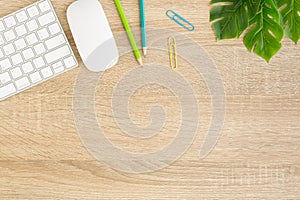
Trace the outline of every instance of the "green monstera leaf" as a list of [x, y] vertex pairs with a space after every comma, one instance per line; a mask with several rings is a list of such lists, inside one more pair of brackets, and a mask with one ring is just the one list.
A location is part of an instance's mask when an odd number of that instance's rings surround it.
[[281, 46], [281, 41], [283, 37], [283, 29], [280, 24], [280, 15], [278, 10], [276, 6], [272, 0], [260, 0], [257, 12], [255, 16], [250, 20], [250, 24], [254, 23], [254, 25], [244, 37], [244, 43], [248, 50], [252, 51], [263, 58], [269, 62], [270, 58], [277, 53]]
[[248, 18], [251, 19], [256, 15], [259, 9], [260, 4], [260, 0], [245, 0], [246, 2], [247, 9], [248, 13]]
[[243, 40], [246, 47], [250, 52], [253, 52], [269, 62], [272, 57], [281, 49], [281, 41], [284, 35], [284, 34], [296, 43], [297, 43], [300, 37], [300, 0], [211, 0], [212, 8], [210, 12], [210, 20], [212, 23], [212, 27], [216, 35], [217, 40], [236, 38], [238, 38], [245, 32], [246, 32]]
[[225, 5], [219, 5], [211, 9], [210, 14], [210, 21], [213, 22], [213, 28], [216, 34], [218, 40], [234, 38], [238, 38], [248, 26], [248, 19], [244, 0], [212, 0], [211, 3], [213, 5], [217, 3], [222, 3]]
[[282, 10], [280, 11], [282, 18], [283, 26], [285, 31], [285, 35], [295, 42], [296, 45], [300, 37], [300, 0], [276, 0], [276, 1], [278, 8], [282, 8]]

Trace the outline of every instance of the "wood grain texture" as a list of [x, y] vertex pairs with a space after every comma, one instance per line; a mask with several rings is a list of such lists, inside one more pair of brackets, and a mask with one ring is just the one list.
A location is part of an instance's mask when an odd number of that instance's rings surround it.
[[[240, 40], [231, 40], [216, 42], [209, 21], [209, 6], [207, 1], [152, 0], [146, 2], [147, 25], [150, 30], [159, 27], [181, 32], [194, 40], [206, 50], [217, 67], [224, 83], [226, 94], [226, 116], [222, 134], [213, 151], [205, 159], [199, 160], [199, 151], [209, 127], [211, 114], [211, 102], [208, 90], [203, 79], [195, 74], [191, 66], [182, 59], [178, 71], [191, 83], [201, 107], [199, 126], [194, 142], [184, 155], [170, 166], [150, 173], [140, 174], [130, 174], [114, 170], [105, 164], [94, 159], [82, 143], [76, 129], [72, 107], [74, 88], [78, 73], [83, 66], [81, 61], [79, 67], [0, 103], [1, 120], [0, 125], [0, 199], [185, 199], [300, 199], [300, 89], [299, 85], [300, 69], [300, 48], [285, 38], [282, 50], [267, 64], [258, 57], [247, 52]], [[139, 140], [122, 133], [113, 117], [111, 101], [114, 88], [122, 77], [137, 65], [132, 53], [127, 53], [121, 57], [117, 66], [105, 72], [97, 88], [95, 108], [99, 123], [112, 143], [128, 152], [154, 152], [166, 145], [174, 138], [179, 127], [180, 113], [179, 103], [173, 93], [160, 86], [152, 85], [139, 89], [131, 98], [129, 108], [131, 118], [137, 124], [143, 126], [149, 123], [149, 111], [152, 106], [158, 103], [165, 107], [167, 121], [162, 131], [155, 136], [145, 140]], [[80, 59], [68, 26], [65, 14], [67, 8], [74, 0], [51, 0], [79, 61]], [[109, 0], [100, 0], [114, 33], [122, 32], [123, 28], [113, 2]], [[175, 10], [194, 24], [196, 28], [196, 32], [190, 33], [183, 30], [165, 16], [166, 9]], [[0, 0], [0, 14], [3, 16], [35, 2], [34, 0]], [[137, 0], [122, 1], [127, 16], [132, 27], [139, 28], [139, 9]], [[157, 62], [168, 66], [168, 54], [150, 49], [145, 63]]]

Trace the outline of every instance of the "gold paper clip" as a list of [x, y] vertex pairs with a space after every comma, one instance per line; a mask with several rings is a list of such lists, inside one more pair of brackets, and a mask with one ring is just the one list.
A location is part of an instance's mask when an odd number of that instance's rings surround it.
[[170, 65], [173, 70], [177, 69], [178, 65], [177, 58], [177, 52], [176, 41], [174, 37], [172, 36], [170, 36], [168, 40], [170, 60]]

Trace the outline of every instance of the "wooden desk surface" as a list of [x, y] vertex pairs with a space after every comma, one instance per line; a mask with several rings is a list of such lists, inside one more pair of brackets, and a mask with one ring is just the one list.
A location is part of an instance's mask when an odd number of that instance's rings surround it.
[[[300, 149], [300, 98], [299, 75], [300, 47], [285, 39], [281, 50], [272, 60], [270, 64], [266, 64], [263, 60], [245, 50], [241, 40], [236, 40], [216, 42], [210, 26], [208, 1], [191, 0], [187, 1], [171, 0], [153, 0], [146, 2], [147, 24], [149, 29], [160, 27], [181, 32], [192, 38], [207, 51], [220, 72], [226, 92], [226, 116], [222, 134], [212, 152], [205, 159], [199, 160], [199, 151], [208, 130], [211, 115], [210, 98], [207, 88], [201, 77], [195, 76], [189, 64], [182, 64], [178, 70], [191, 84], [201, 105], [199, 126], [193, 143], [186, 153], [170, 166], [150, 173], [140, 174], [131, 174], [114, 170], [102, 162], [95, 160], [82, 143], [76, 129], [72, 107], [75, 80], [83, 65], [64, 74], [0, 103], [1, 116], [0, 129], [0, 199], [273, 199], [300, 199]], [[130, 100], [129, 112], [132, 119], [138, 125], [147, 125], [149, 121], [149, 111], [152, 106], [158, 103], [164, 106], [167, 116], [165, 126], [159, 134], [149, 139], [140, 140], [128, 136], [119, 129], [112, 115], [111, 100], [113, 89], [125, 73], [135, 68], [136, 63], [131, 52], [121, 56], [118, 65], [103, 74], [102, 80], [97, 89], [95, 108], [102, 127], [108, 139], [117, 146], [129, 152], [154, 152], [166, 145], [175, 137], [180, 117], [179, 105], [173, 93], [160, 86], [150, 85], [137, 91]], [[193, 34], [183, 30], [165, 16], [166, 9], [174, 9], [195, 24], [196, 30]], [[78, 54], [68, 26], [65, 14], [67, 7], [74, 0], [52, 0], [60, 20], [78, 58]], [[101, 0], [102, 4], [114, 33], [124, 31], [113, 2], [109, 0]], [[0, 14], [3, 16], [35, 2], [34, 0], [0, 0]], [[122, 1], [131, 26], [139, 27], [138, 0]], [[150, 49], [145, 62], [166, 62], [169, 55], [160, 56], [161, 52]]]

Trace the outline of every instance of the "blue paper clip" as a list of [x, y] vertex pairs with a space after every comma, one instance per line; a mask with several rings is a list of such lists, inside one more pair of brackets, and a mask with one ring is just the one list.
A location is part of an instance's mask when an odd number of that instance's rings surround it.
[[[182, 17], [178, 14], [172, 10], [168, 10], [166, 13], [166, 14], [168, 17], [179, 25], [183, 27], [189, 31], [194, 31], [194, 25], [187, 20]], [[186, 24], [188, 25], [185, 25]]]

